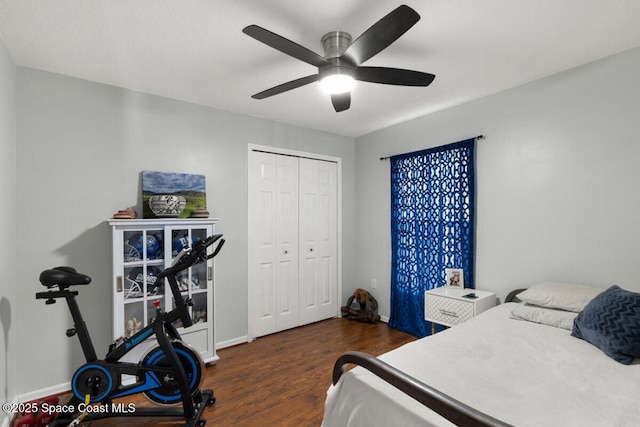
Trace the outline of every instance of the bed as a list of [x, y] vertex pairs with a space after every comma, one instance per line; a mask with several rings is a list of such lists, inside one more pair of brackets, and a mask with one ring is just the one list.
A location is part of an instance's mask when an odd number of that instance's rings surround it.
[[[610, 291], [617, 286], [606, 289], [598, 289], [570, 310], [556, 307], [551, 303], [510, 302], [499, 305], [462, 324], [434, 335], [412, 342], [378, 357], [352, 352], [343, 355], [336, 363], [334, 371], [334, 384], [329, 388], [325, 404], [324, 427], [353, 426], [451, 426], [455, 425], [484, 426], [636, 426], [640, 419], [640, 407], [637, 403], [640, 385], [640, 294], [622, 290], [632, 299], [624, 302], [624, 314], [614, 307], [615, 317], [607, 316], [612, 312]], [[614, 333], [613, 342], [623, 334], [631, 348], [623, 362], [615, 360], [609, 347], [589, 329], [595, 322], [604, 334]], [[514, 311], [522, 308], [537, 310], [542, 308], [547, 317], [515, 318]], [[363, 365], [346, 371], [345, 367], [351, 364]], [[572, 287], [554, 287], [572, 292]], [[575, 330], [573, 319], [582, 329]], [[625, 332], [618, 331], [620, 321]]]

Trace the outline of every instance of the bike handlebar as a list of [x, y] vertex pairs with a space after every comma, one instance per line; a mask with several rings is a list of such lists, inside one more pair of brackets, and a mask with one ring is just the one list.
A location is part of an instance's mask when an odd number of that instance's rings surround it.
[[[161, 279], [167, 278], [174, 298], [175, 306], [175, 311], [182, 322], [183, 327], [187, 328], [193, 325], [193, 322], [187, 307], [189, 303], [183, 296], [179, 289], [176, 276], [178, 272], [185, 270], [194, 265], [212, 258], [218, 254], [222, 247], [225, 241], [222, 237], [222, 234], [216, 234], [198, 242], [191, 248], [184, 249], [176, 258], [172, 266], [157, 274], [157, 279]], [[206, 249], [219, 240], [219, 243], [210, 256], [206, 254]]]
[[[181, 271], [185, 270], [194, 265], [213, 258], [219, 253], [225, 241], [222, 237], [222, 234], [216, 234], [196, 243], [193, 248], [184, 249], [178, 256], [174, 262], [174, 265], [157, 274], [157, 279], [162, 279], [170, 275], [174, 275]], [[219, 242], [212, 254], [208, 255], [206, 253], [207, 248], [219, 240]]]

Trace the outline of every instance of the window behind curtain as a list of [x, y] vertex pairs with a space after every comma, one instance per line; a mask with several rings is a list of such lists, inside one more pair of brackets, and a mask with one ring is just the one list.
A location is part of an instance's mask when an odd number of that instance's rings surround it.
[[431, 323], [424, 320], [424, 291], [445, 285], [445, 268], [462, 268], [464, 272], [464, 283], [466, 288], [474, 288], [474, 265], [475, 183], [474, 158], [475, 138], [447, 145], [391, 157], [391, 223], [392, 247], [391, 308], [389, 326], [422, 337], [431, 334]]

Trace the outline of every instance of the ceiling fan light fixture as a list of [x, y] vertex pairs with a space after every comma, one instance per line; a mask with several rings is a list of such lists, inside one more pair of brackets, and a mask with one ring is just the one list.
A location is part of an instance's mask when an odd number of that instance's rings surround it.
[[332, 94], [340, 94], [344, 93], [349, 92], [354, 88], [355, 84], [355, 79], [351, 75], [340, 73], [335, 74], [331, 74], [324, 77], [320, 80], [319, 84], [322, 90], [327, 93]]
[[343, 31], [332, 31], [324, 35], [321, 40], [325, 55], [321, 56], [315, 52], [277, 34], [256, 25], [250, 25], [242, 29], [244, 33], [274, 49], [317, 68], [319, 73], [298, 78], [252, 95], [253, 99], [262, 99], [317, 82], [323, 90], [331, 94], [331, 101], [336, 112], [344, 111], [350, 108], [351, 92], [355, 85], [355, 80], [380, 84], [403, 86], [427, 86], [434, 80], [435, 75], [416, 71], [397, 68], [362, 66], [362, 64], [388, 47], [420, 20], [420, 15], [408, 5], [401, 5], [376, 22], [352, 42], [351, 35]]
[[319, 82], [320, 86], [323, 91], [332, 95], [346, 93], [351, 91], [355, 85], [354, 73], [352, 64], [344, 64], [341, 58], [342, 55], [351, 43], [352, 37], [348, 33], [340, 31], [333, 31], [324, 35], [321, 40], [325, 53], [325, 57], [332, 65], [319, 70]]

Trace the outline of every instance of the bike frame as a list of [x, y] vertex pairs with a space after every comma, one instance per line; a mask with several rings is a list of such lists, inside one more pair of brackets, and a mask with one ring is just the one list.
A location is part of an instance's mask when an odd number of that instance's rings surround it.
[[[172, 340], [180, 340], [180, 336], [173, 322], [180, 320], [185, 328], [194, 325], [188, 310], [189, 302], [184, 299], [176, 279], [176, 273], [190, 267], [196, 263], [215, 257], [224, 243], [221, 235], [214, 235], [200, 243], [192, 252], [186, 251], [185, 259], [178, 263], [184, 252], [176, 258], [176, 264], [164, 270], [158, 278], [164, 277], [168, 280], [175, 304], [175, 308], [169, 312], [164, 312], [157, 306], [155, 321], [110, 350], [103, 360], [98, 359], [87, 327], [76, 300], [78, 292], [69, 290], [67, 286], [60, 286], [58, 291], [36, 292], [36, 299], [46, 299], [47, 304], [55, 303], [57, 298], [65, 298], [74, 322], [74, 329], [66, 331], [69, 337], [77, 334], [87, 363], [76, 372], [76, 374], [84, 369], [97, 369], [107, 373], [110, 379], [115, 376], [116, 386], [110, 385], [104, 394], [95, 399], [96, 402], [108, 402], [112, 399], [158, 388], [162, 383], [157, 379], [163, 375], [174, 374], [180, 389], [183, 408], [182, 415], [191, 420], [197, 412], [196, 404], [201, 407], [203, 393], [199, 393], [193, 401], [187, 375], [172, 345]], [[119, 361], [129, 352], [154, 335], [157, 343], [170, 364], [169, 368]], [[143, 416], [152, 415], [178, 415], [165, 409], [161, 413], [149, 411], [138, 411], [137, 415]], [[122, 375], [130, 375], [141, 379], [125, 387], [121, 383]], [[211, 255], [206, 255], [206, 248], [221, 238], [221, 241]], [[78, 403], [86, 400], [74, 394], [74, 398]], [[208, 391], [209, 400], [212, 398], [212, 392]]]
[[[180, 319], [187, 328], [192, 323], [188, 311], [187, 304], [180, 292], [174, 275], [167, 276], [177, 308], [167, 313], [158, 308], [156, 318], [153, 323], [144, 328], [108, 353], [103, 361], [98, 359], [85, 322], [75, 298], [78, 292], [65, 289], [57, 291], [40, 292], [36, 294], [36, 299], [47, 299], [48, 303], [58, 298], [65, 298], [73, 319], [75, 332], [78, 336], [87, 364], [100, 369], [104, 369], [115, 376], [116, 385], [111, 387], [108, 393], [95, 400], [104, 401], [153, 389], [161, 386], [157, 376], [169, 374], [175, 374], [183, 399], [184, 412], [188, 416], [194, 412], [193, 400], [186, 397], [191, 395], [186, 373], [171, 344], [171, 340], [180, 340], [180, 335], [172, 323]], [[120, 359], [150, 337], [154, 336], [157, 343], [166, 356], [171, 368], [143, 365], [136, 363], [121, 362]], [[123, 375], [130, 375], [142, 379], [124, 387], [120, 382]], [[66, 335], [73, 336], [69, 330]], [[85, 401], [77, 396], [80, 401]]]
[[[126, 339], [105, 356], [104, 362], [121, 375], [125, 374], [134, 375], [143, 379], [127, 386], [123, 386], [119, 383], [110, 398], [120, 397], [152, 389], [158, 387], [159, 383], [157, 379], [147, 374], [147, 372], [152, 372], [158, 375], [175, 373], [180, 385], [182, 396], [190, 396], [190, 389], [184, 369], [171, 345], [171, 340], [180, 340], [181, 338], [173, 323], [178, 320], [182, 321], [185, 327], [191, 326], [192, 320], [188, 313], [187, 304], [180, 292], [175, 276], [167, 276], [177, 308], [165, 314], [158, 306], [156, 310], [156, 317], [153, 323], [144, 328], [131, 337]], [[153, 335], [170, 362], [171, 368], [154, 367], [146, 365], [142, 366], [135, 363], [119, 362], [124, 356]], [[142, 371], [146, 375], [139, 375]], [[186, 317], [182, 314], [186, 313]]]
[[[183, 324], [192, 322], [190, 316], [187, 317], [187, 322], [185, 322], [185, 318], [180, 314], [180, 310], [176, 308], [170, 312], [165, 313], [159, 308], [157, 308], [155, 321], [139, 331], [131, 337], [124, 339], [123, 342], [116, 347], [105, 356], [104, 360], [108, 362], [115, 362], [121, 359], [125, 355], [154, 334], [158, 337], [162, 335], [167, 335], [172, 339], [181, 339], [179, 334], [173, 324], [176, 321], [181, 320]], [[176, 278], [172, 276], [167, 278], [170, 283], [176, 306], [184, 306], [184, 310], [187, 311], [187, 305], [179, 291], [173, 292], [178, 286]], [[162, 327], [162, 334], [158, 334], [156, 326], [159, 322]]]

